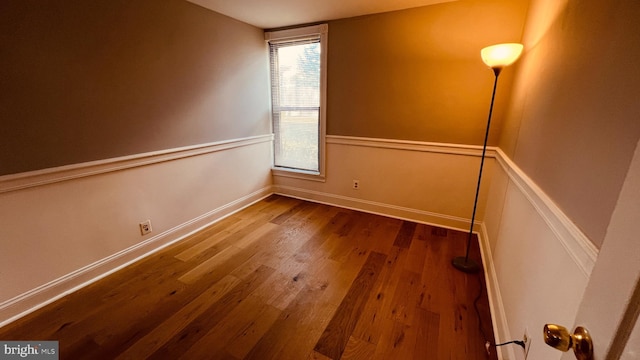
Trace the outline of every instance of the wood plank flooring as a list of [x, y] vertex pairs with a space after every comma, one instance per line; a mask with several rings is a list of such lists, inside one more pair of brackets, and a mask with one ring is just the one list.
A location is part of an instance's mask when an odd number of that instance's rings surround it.
[[[61, 359], [367, 359], [497, 359], [494, 351], [487, 355], [484, 341], [494, 341], [483, 275], [458, 273], [450, 264], [452, 257], [465, 254], [466, 234], [459, 232], [275, 195], [235, 214], [180, 242], [84, 288], [0, 329], [0, 340], [59, 340]], [[478, 245], [474, 242], [471, 252], [473, 258], [480, 259]], [[481, 331], [473, 300], [477, 303], [482, 325]]]

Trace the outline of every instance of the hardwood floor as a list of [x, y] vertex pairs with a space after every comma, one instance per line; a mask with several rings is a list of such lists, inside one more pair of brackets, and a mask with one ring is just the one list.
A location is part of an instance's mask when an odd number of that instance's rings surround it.
[[[59, 340], [61, 359], [406, 359], [497, 359], [493, 348], [489, 357], [485, 350], [485, 339], [494, 342], [483, 274], [471, 275], [459, 272], [450, 265], [452, 257], [464, 254], [466, 234], [460, 232], [278, 196], [271, 197], [227, 218], [188, 238], [0, 329], [0, 340]], [[477, 302], [482, 321], [482, 332], [473, 302], [481, 294]], [[476, 242], [470, 251], [473, 258], [480, 259], [478, 246]]]

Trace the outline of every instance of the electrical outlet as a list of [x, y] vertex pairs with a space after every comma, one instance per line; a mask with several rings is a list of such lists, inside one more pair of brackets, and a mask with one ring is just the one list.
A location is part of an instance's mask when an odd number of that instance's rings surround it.
[[524, 347], [523, 352], [524, 350], [524, 359], [526, 360], [528, 355], [529, 350], [531, 343], [531, 339], [529, 335], [528, 330], [529, 329], [525, 328], [523, 336]]
[[356, 190], [360, 189], [359, 188], [359, 180], [355, 180], [354, 178], [352, 188]]
[[151, 221], [149, 220], [147, 220], [139, 224], [141, 233], [141, 235], [145, 235], [150, 233], [152, 232]]

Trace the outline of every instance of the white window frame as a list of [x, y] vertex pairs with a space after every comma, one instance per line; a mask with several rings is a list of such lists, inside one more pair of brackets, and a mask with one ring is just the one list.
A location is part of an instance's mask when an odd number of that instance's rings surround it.
[[272, 162], [272, 174], [278, 176], [298, 178], [319, 181], [325, 181], [325, 175], [326, 163], [325, 159], [326, 139], [326, 94], [327, 72], [327, 52], [328, 30], [328, 24], [321, 24], [312, 26], [267, 32], [265, 32], [265, 40], [271, 43], [284, 42], [316, 36], [320, 36], [320, 96], [318, 154], [318, 171], [310, 171], [280, 167], [275, 166]]

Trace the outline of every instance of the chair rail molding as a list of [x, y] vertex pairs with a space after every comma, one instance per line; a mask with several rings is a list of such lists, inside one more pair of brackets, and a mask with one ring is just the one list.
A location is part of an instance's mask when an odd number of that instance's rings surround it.
[[0, 176], [0, 194], [13, 191], [60, 182], [117, 171], [195, 156], [266, 142], [273, 141], [273, 134], [256, 136], [234, 139], [157, 151], [101, 160], [31, 171], [27, 172]]

